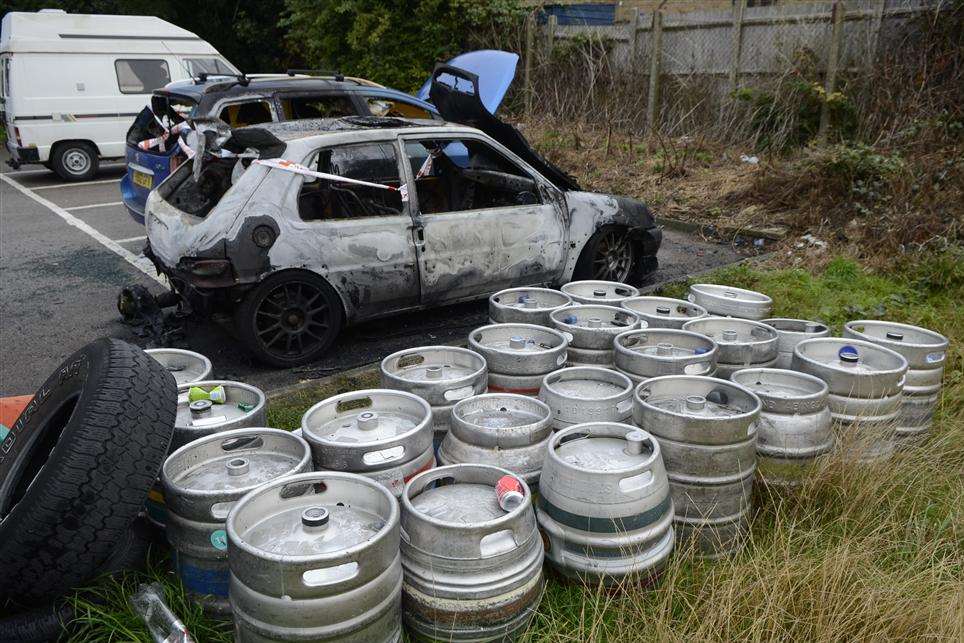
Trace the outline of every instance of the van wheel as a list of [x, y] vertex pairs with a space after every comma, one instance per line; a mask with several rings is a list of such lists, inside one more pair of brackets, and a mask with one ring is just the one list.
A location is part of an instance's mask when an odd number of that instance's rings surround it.
[[242, 341], [258, 360], [272, 366], [287, 368], [307, 363], [319, 357], [331, 346], [341, 329], [343, 321], [341, 302], [334, 290], [322, 277], [308, 271], [292, 270], [271, 275], [247, 294], [235, 314], [236, 329]]
[[99, 164], [98, 153], [91, 144], [80, 142], [59, 143], [52, 154], [50, 163], [53, 171], [66, 181], [83, 181], [91, 179], [97, 172]]

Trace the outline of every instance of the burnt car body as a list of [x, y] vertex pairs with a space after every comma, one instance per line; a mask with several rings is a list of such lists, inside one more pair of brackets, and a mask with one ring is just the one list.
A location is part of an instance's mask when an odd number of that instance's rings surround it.
[[[292, 366], [318, 357], [332, 342], [343, 325], [411, 310], [481, 298], [503, 288], [534, 284], [558, 285], [579, 277], [639, 281], [655, 268], [661, 234], [646, 206], [632, 199], [579, 191], [573, 180], [533, 152], [519, 135], [502, 137], [509, 145], [472, 126], [426, 120], [350, 117], [309, 121], [294, 121], [232, 131], [223, 149], [257, 151], [262, 158], [282, 158], [319, 172], [370, 185], [317, 178], [257, 163], [217, 158], [199, 173], [187, 162], [149, 196], [146, 208], [148, 240], [147, 255], [195, 310], [233, 312], [241, 339], [260, 360], [278, 366]], [[443, 113], [452, 104], [442, 96], [436, 103]]]

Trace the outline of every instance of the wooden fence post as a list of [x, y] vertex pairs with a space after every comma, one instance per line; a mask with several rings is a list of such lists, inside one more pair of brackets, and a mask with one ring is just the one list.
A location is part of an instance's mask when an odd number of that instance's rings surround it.
[[523, 82], [525, 99], [524, 106], [524, 110], [526, 118], [531, 117], [532, 101], [532, 80], [531, 75], [533, 63], [534, 49], [534, 11], [526, 17], [525, 32], [525, 54]]
[[834, 0], [832, 12], [832, 29], [830, 46], [828, 54], [827, 68], [825, 82], [825, 94], [822, 106], [818, 135], [818, 139], [822, 142], [826, 141], [829, 128], [830, 115], [829, 98], [836, 88], [836, 78], [839, 61], [840, 47], [843, 34], [843, 25], [845, 10], [842, 0]]
[[639, 23], [640, 25], [640, 12], [638, 7], [634, 7], [632, 10], [632, 16], [630, 22], [630, 33], [628, 34], [630, 46], [630, 67], [634, 66], [637, 59], [638, 53]]
[[547, 24], [546, 45], [547, 53], [551, 55], [553, 49], [555, 37], [558, 25], [558, 18], [555, 14], [548, 16]]
[[650, 54], [649, 87], [647, 110], [647, 122], [651, 131], [656, 128], [657, 108], [661, 68], [661, 45], [663, 21], [663, 15], [661, 11], [654, 11], [653, 15], [652, 32]]
[[876, 57], [877, 47], [886, 1], [887, 0], [876, 0], [870, 25], [870, 35], [868, 44], [867, 63], [868, 70], [873, 67]]
[[736, 0], [733, 5], [732, 46], [732, 59], [729, 79], [731, 91], [735, 91], [738, 87], [740, 69], [742, 52], [743, 36], [743, 22], [744, 12], [747, 4], [747, 0]]

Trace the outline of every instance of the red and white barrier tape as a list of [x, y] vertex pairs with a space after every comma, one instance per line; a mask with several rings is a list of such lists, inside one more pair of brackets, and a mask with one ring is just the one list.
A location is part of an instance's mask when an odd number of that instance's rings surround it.
[[301, 164], [281, 159], [259, 159], [254, 161], [254, 163], [299, 174], [318, 178], [340, 183], [347, 183], [400, 192], [403, 201], [406, 201], [408, 197], [407, 185], [403, 184], [398, 187], [356, 179], [315, 171]]

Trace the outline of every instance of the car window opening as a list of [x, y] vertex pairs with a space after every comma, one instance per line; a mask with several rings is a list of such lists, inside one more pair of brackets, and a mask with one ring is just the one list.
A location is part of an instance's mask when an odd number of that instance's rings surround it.
[[[400, 191], [337, 182], [318, 178], [304, 177], [298, 200], [299, 217], [306, 221], [314, 221], [400, 215], [403, 210]], [[347, 145], [320, 150], [309, 164], [311, 170], [395, 187], [401, 186], [395, 149], [391, 143], [368, 143]]]
[[421, 107], [398, 100], [379, 96], [370, 96], [365, 99], [372, 115], [378, 117], [410, 118], [421, 119], [431, 119], [432, 115], [429, 111]]
[[228, 124], [232, 129], [235, 128], [270, 122], [273, 120], [271, 110], [267, 100], [254, 100], [225, 106], [219, 113], [218, 118]]
[[419, 210], [423, 214], [435, 214], [503, 207], [539, 204], [541, 200], [536, 182], [502, 154], [484, 143], [471, 139], [429, 139], [406, 142], [405, 148], [415, 179]]
[[280, 101], [285, 120], [297, 120], [321, 118], [333, 118], [356, 115], [356, 110], [350, 98], [346, 96], [329, 95], [331, 96], [312, 96], [282, 97]]

